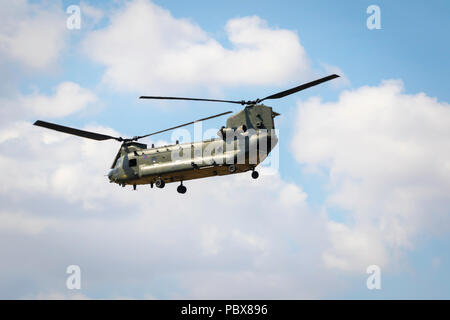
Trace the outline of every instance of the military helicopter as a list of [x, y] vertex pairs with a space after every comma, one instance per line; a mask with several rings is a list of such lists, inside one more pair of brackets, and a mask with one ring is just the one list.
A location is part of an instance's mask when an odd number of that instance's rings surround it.
[[187, 189], [182, 183], [188, 180], [246, 172], [251, 171], [252, 178], [257, 179], [259, 175], [255, 168], [264, 160], [277, 144], [278, 138], [275, 132], [274, 118], [280, 114], [274, 111], [268, 106], [261, 103], [266, 100], [278, 99], [333, 79], [340, 76], [333, 74], [263, 98], [249, 101], [241, 101], [177, 97], [141, 96], [140, 99], [179, 100], [215, 102], [238, 104], [246, 107], [226, 120], [226, 124], [218, 132], [218, 138], [203, 141], [193, 142], [163, 146], [147, 148], [147, 144], [139, 143], [138, 140], [206, 120], [233, 113], [229, 111], [144, 135], [130, 138], [115, 137], [98, 133], [86, 131], [38, 120], [34, 125], [81, 137], [99, 141], [114, 140], [122, 143], [118, 152], [107, 175], [111, 183], [115, 183], [121, 186], [132, 185], [135, 191], [137, 185], [148, 185], [163, 189], [166, 183], [181, 182], [176, 191], [182, 194], [186, 193]]

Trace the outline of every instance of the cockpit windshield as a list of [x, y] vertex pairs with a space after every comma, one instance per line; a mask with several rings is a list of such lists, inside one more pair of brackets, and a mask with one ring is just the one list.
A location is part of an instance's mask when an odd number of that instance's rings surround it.
[[116, 163], [115, 168], [119, 168], [122, 167], [123, 160], [123, 156], [121, 157], [119, 157]]

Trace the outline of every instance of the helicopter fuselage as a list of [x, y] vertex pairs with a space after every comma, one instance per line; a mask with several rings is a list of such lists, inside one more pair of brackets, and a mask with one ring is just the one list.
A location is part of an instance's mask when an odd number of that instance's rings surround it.
[[142, 149], [136, 144], [127, 146], [128, 152], [119, 157], [108, 175], [110, 181], [122, 185], [136, 185], [149, 184], [153, 186], [159, 180], [165, 183], [184, 181], [214, 176], [233, 174], [252, 170], [266, 158], [279, 141], [274, 129], [247, 130], [240, 133], [239, 129], [234, 131], [234, 135], [227, 139], [219, 138], [203, 141], [188, 143], [177, 144], [148, 149]]
[[278, 142], [278, 138], [275, 132], [274, 119], [279, 113], [272, 112], [272, 108], [261, 104], [254, 104], [246, 107], [242, 110], [228, 118], [225, 126], [220, 129], [218, 133], [219, 138], [196, 142], [177, 144], [148, 149], [144, 143], [131, 142], [122, 146], [108, 175], [110, 182], [116, 183], [123, 186], [128, 185], [155, 184], [159, 186], [172, 182], [183, 181], [214, 176], [218, 176], [244, 172], [252, 170], [267, 157]]

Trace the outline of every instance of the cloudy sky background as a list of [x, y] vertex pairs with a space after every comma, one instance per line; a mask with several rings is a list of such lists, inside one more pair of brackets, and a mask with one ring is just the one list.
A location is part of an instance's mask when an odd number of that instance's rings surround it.
[[[349, 1], [342, 5], [329, 1], [228, 1], [221, 3], [206, 1], [116, 1], [109, 3], [66, 1], [1, 1], [0, 17], [0, 166], [3, 172], [0, 187], [0, 298], [141, 298], [157, 299], [204, 298], [450, 298], [450, 114], [448, 82], [450, 46], [448, 40], [450, 6], [445, 0], [426, 4], [417, 1]], [[139, 101], [138, 95], [180, 95], [234, 99], [255, 99], [331, 73], [341, 74], [340, 79], [269, 104], [283, 115], [275, 120], [280, 132], [278, 171], [266, 165], [257, 181], [246, 174], [188, 182], [188, 193], [180, 197], [173, 183], [160, 190], [141, 187], [134, 191], [109, 184], [105, 175], [119, 146], [115, 141], [95, 142], [31, 126], [38, 119], [116, 135], [135, 136], [228, 110], [239, 111], [237, 106], [203, 103]], [[66, 267], [79, 264], [82, 274], [82, 290], [69, 291], [66, 287]], [[382, 268], [382, 290], [366, 289], [366, 267], [375, 264]], [[366, 8], [373, 3], [381, 7], [381, 30], [366, 29]], [[73, 3], [81, 6], [81, 30], [68, 30], [66, 8]], [[161, 145], [176, 139], [170, 132], [144, 141]], [[219, 128], [226, 119], [215, 119], [203, 124], [203, 130]]]

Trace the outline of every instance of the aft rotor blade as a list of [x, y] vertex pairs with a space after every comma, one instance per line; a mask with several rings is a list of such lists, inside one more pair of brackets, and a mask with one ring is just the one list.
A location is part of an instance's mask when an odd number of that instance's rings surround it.
[[336, 78], [340, 76], [338, 75], [334, 74], [329, 76], [309, 82], [293, 88], [274, 94], [264, 98], [260, 100], [257, 102], [261, 102], [267, 99], [278, 99], [306, 89], [317, 85], [322, 83]]
[[99, 141], [102, 141], [112, 139], [119, 141], [122, 141], [122, 138], [113, 137], [111, 136], [97, 133], [81, 130], [60, 125], [39, 120], [34, 123], [34, 125], [54, 130], [61, 132], [78, 136]]
[[138, 98], [143, 99], [149, 99], [168, 100], [179, 100], [194, 101], [198, 101], [217, 102], [232, 103], [244, 105], [247, 103], [243, 101], [223, 100], [213, 99], [193, 98], [179, 97], [173, 97], [153, 96], [141, 96]]
[[136, 140], [161, 133], [175, 129], [185, 126], [193, 124], [197, 122], [203, 121], [222, 116], [228, 114], [232, 113], [232, 111], [228, 111], [223, 113], [222, 113], [204, 118], [197, 120], [193, 121], [180, 125], [166, 129], [151, 133], [146, 135], [140, 136], [133, 138], [133, 140]]

